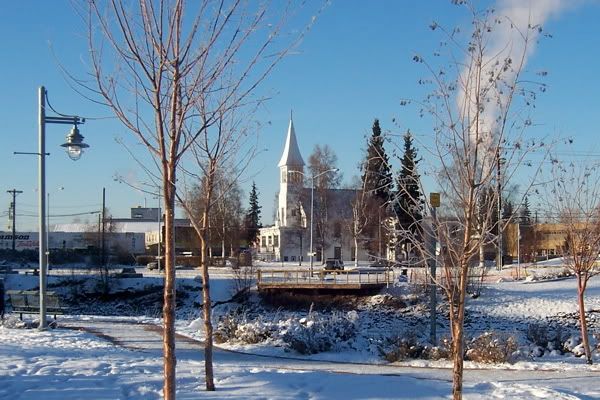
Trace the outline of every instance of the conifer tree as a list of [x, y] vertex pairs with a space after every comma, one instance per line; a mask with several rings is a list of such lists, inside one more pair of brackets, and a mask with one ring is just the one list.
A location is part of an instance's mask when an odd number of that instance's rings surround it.
[[529, 224], [531, 221], [531, 213], [528, 198], [529, 197], [525, 196], [521, 209], [520, 216], [522, 225], [523, 224]]
[[502, 218], [507, 221], [511, 219], [513, 216], [514, 212], [514, 208], [512, 203], [513, 202], [509, 200], [504, 203], [504, 205], [502, 214]]
[[413, 237], [403, 239], [399, 242], [408, 242], [412, 240], [422, 241], [422, 232], [420, 223], [423, 217], [423, 212], [424, 202], [419, 183], [420, 176], [417, 171], [417, 165], [419, 161], [416, 150], [413, 144], [412, 134], [408, 130], [404, 136], [404, 153], [401, 162], [401, 168], [397, 177], [397, 190], [395, 195], [394, 210], [398, 223], [399, 230], [406, 233], [410, 233]]
[[364, 184], [363, 186], [369, 195], [379, 200], [381, 205], [390, 201], [391, 197], [393, 182], [392, 174], [390, 168], [389, 159], [384, 148], [384, 138], [381, 134], [381, 130], [378, 119], [375, 119], [373, 124], [371, 137], [368, 145], [366, 159], [363, 165], [363, 173], [362, 180]]
[[246, 239], [249, 245], [253, 244], [257, 241], [259, 234], [259, 230], [262, 226], [260, 219], [260, 215], [262, 206], [259, 205], [258, 198], [258, 193], [255, 182], [253, 182], [251, 191], [249, 197], [249, 207], [245, 216], [244, 222], [244, 226], [246, 234]]
[[361, 196], [367, 211], [366, 222], [363, 234], [370, 239], [364, 242], [367, 249], [371, 254], [377, 254], [379, 258], [383, 256], [385, 244], [388, 243], [387, 232], [381, 228], [382, 223], [388, 215], [388, 207], [385, 206], [391, 203], [392, 197], [393, 177], [390, 168], [389, 159], [384, 148], [384, 138], [382, 135], [379, 120], [375, 118], [372, 128], [372, 135], [368, 142], [365, 159], [361, 165], [362, 173], [362, 181], [361, 190], [365, 194]]

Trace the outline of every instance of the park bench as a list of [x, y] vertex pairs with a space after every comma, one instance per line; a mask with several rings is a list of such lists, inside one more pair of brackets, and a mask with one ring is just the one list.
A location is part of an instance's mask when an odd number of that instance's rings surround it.
[[[22, 320], [24, 314], [36, 314], [40, 312], [39, 295], [39, 291], [20, 291], [10, 290], [6, 292], [13, 311], [20, 314], [20, 319]], [[46, 292], [46, 309], [47, 313], [53, 315], [56, 321], [56, 315], [63, 314], [67, 309], [67, 307], [61, 306], [60, 299], [55, 292]]]

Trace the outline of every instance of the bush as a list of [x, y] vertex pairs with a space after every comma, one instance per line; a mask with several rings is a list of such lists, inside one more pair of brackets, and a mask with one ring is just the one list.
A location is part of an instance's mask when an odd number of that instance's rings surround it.
[[289, 327], [282, 337], [282, 339], [288, 348], [302, 354], [314, 354], [331, 350], [338, 343], [350, 340], [356, 335], [358, 315], [354, 310], [346, 314], [334, 313], [329, 316], [322, 316], [316, 312], [310, 312], [308, 317], [297, 320], [292, 320]]
[[491, 332], [487, 332], [472, 340], [467, 346], [466, 359], [477, 362], [488, 363], [503, 363], [511, 361], [513, 353], [518, 349], [517, 341], [514, 337], [509, 335]]
[[380, 346], [379, 351], [382, 357], [389, 362], [394, 362], [414, 358], [419, 358], [423, 355], [424, 346], [420, 345], [414, 332], [407, 332], [403, 334], [392, 338], [388, 338], [384, 345]]
[[529, 324], [526, 336], [528, 341], [544, 349], [551, 351], [562, 351], [564, 342], [567, 338], [563, 334], [562, 328], [559, 326], [553, 329], [541, 324]]
[[234, 342], [250, 344], [254, 344], [263, 342], [272, 337], [274, 328], [272, 323], [266, 322], [259, 316], [255, 321], [249, 321], [247, 314], [243, 311], [236, 310], [220, 318], [218, 322], [214, 335], [214, 339], [216, 343]]

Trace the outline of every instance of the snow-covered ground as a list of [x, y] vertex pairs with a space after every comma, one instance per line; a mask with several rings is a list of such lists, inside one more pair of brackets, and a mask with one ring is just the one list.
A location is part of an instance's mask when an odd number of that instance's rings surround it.
[[[377, 353], [376, 346], [385, 336], [401, 335], [411, 331], [425, 339], [429, 332], [427, 308], [419, 304], [410, 304], [398, 310], [384, 305], [392, 296], [400, 296], [406, 301], [418, 295], [410, 285], [401, 282], [386, 295], [373, 296], [348, 305], [340, 314], [354, 308], [358, 334], [353, 338], [326, 352], [310, 355], [301, 355], [286, 348], [278, 338], [254, 344], [232, 341], [221, 344], [215, 355], [217, 393], [203, 392], [202, 344], [182, 337], [178, 340], [178, 398], [239, 399], [252, 398], [275, 399], [396, 399], [430, 399], [447, 398], [451, 388], [451, 373], [448, 361], [410, 360], [387, 364]], [[161, 339], [158, 331], [147, 327], [160, 325], [158, 306], [150, 307], [160, 296], [161, 274], [144, 272], [144, 278], [114, 279], [113, 286], [121, 292], [140, 291], [145, 293], [135, 308], [125, 298], [107, 303], [97, 298], [87, 299], [91, 304], [74, 307], [80, 314], [59, 317], [59, 329], [42, 332], [32, 329], [0, 328], [0, 399], [147, 399], [160, 398], [162, 383]], [[528, 325], [565, 326], [569, 334], [577, 333], [575, 283], [573, 278], [548, 281], [512, 281], [513, 269], [500, 272], [493, 271], [480, 297], [469, 300], [466, 327], [471, 336], [486, 331], [503, 332], [514, 336], [524, 345]], [[532, 399], [600, 399], [599, 366], [586, 366], [583, 359], [570, 354], [552, 355], [548, 351], [541, 357], [522, 357], [512, 364], [484, 365], [466, 361], [465, 399], [507, 398]], [[195, 320], [201, 292], [196, 270], [178, 271], [178, 294], [183, 292], [177, 324], [178, 332], [190, 338], [203, 339], [202, 324]], [[87, 279], [55, 271], [48, 281], [64, 297], [84, 293], [91, 288]], [[261, 321], [278, 321], [285, 328], [288, 321], [308, 316], [308, 308], [291, 311], [258, 306], [248, 313], [259, 313]], [[211, 291], [216, 301], [227, 301], [232, 295], [232, 275], [225, 269], [213, 269]], [[592, 318], [590, 330], [600, 333], [599, 317], [600, 307], [600, 277], [596, 277], [588, 284], [587, 307]], [[5, 278], [7, 289], [35, 289], [37, 277], [8, 274]], [[562, 267], [554, 260], [550, 265], [526, 266], [529, 275], [551, 275]], [[444, 320], [444, 307], [439, 306], [439, 336], [447, 335], [447, 324]], [[216, 318], [226, 315], [236, 305], [226, 304], [215, 308]], [[261, 268], [277, 268], [281, 266], [265, 264]], [[73, 285], [64, 285], [64, 279], [70, 279]], [[256, 315], [249, 315], [249, 319], [256, 321]], [[595, 362], [600, 362], [597, 352]]]

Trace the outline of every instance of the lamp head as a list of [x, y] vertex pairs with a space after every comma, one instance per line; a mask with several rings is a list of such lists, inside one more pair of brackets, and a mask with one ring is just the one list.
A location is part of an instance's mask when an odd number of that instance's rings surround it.
[[71, 131], [66, 137], [66, 143], [62, 144], [61, 147], [65, 147], [70, 158], [75, 161], [79, 159], [84, 149], [90, 146], [82, 142], [84, 138], [79, 132], [77, 125], [74, 125]]

